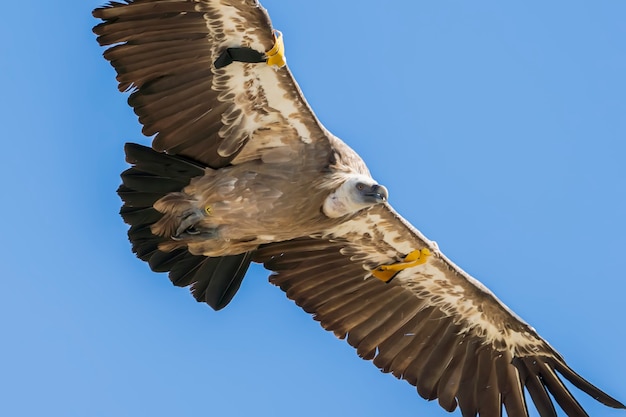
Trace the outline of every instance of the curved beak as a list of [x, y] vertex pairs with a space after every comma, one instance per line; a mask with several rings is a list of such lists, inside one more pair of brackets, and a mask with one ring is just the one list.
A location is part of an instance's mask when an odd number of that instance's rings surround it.
[[370, 187], [370, 190], [367, 190], [364, 194], [365, 197], [371, 198], [377, 203], [383, 202], [387, 201], [388, 197], [388, 193], [387, 188], [379, 184], [375, 184]]

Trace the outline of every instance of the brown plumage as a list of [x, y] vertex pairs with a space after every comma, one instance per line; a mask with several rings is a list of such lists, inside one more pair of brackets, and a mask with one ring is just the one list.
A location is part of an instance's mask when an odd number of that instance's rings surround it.
[[[214, 62], [229, 48], [249, 48], [261, 55], [274, 46], [275, 35], [266, 11], [254, 0], [137, 0], [133, 2], [112, 3], [93, 12], [103, 23], [93, 28], [101, 45], [111, 46], [104, 54], [117, 71], [120, 91], [131, 91], [129, 103], [135, 110], [147, 136], [155, 135], [151, 148], [127, 143], [126, 154], [131, 167], [122, 174], [123, 183], [118, 191], [124, 203], [121, 214], [130, 227], [129, 236], [135, 253], [156, 271], [167, 272], [175, 286], [191, 286], [194, 297], [220, 310], [233, 298], [251, 261], [261, 262], [273, 273], [269, 279], [326, 328], [355, 347], [358, 355], [415, 386], [422, 397], [436, 400], [449, 412], [459, 407], [464, 416], [498, 416], [504, 407], [509, 417], [528, 416], [524, 393], [526, 389], [542, 417], [556, 414], [550, 395], [569, 416], [586, 416], [558, 375], [609, 407], [625, 407], [572, 371], [558, 353], [528, 325], [507, 308], [490, 291], [447, 259], [436, 246], [397, 214], [386, 202], [386, 190], [374, 181], [359, 156], [320, 124], [305, 100], [287, 67], [277, 68], [261, 63], [234, 62], [217, 69]], [[382, 265], [401, 266], [393, 280], [385, 284], [371, 272]], [[425, 248], [431, 252], [427, 259], [408, 265], [410, 255]]]

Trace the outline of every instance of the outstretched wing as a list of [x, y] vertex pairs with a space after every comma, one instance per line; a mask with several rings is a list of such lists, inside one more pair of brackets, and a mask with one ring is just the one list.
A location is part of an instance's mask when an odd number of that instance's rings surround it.
[[[485, 287], [451, 262], [430, 242], [388, 206], [378, 205], [323, 236], [273, 244], [260, 248], [254, 258], [275, 272], [269, 279], [286, 292], [287, 296], [308, 312], [326, 329], [347, 340], [362, 358], [372, 360], [377, 367], [415, 385], [419, 394], [429, 400], [437, 398], [443, 408], [451, 412], [458, 406], [464, 415], [499, 416], [505, 406], [508, 417], [527, 417], [528, 413], [523, 392], [525, 388], [542, 417], [557, 416], [550, 394], [569, 417], [587, 415], [560, 379], [559, 374], [580, 389], [608, 406], [624, 409], [622, 404], [597, 388], [571, 370], [560, 355], [527, 324], [504, 305]], [[371, 271], [382, 265], [402, 265], [408, 253], [425, 248], [431, 252], [425, 263], [401, 269], [388, 284], [371, 275]]]
[[177, 162], [132, 146], [127, 146], [128, 162], [135, 166], [122, 174], [123, 184], [118, 191], [123, 200], [122, 215], [130, 226], [129, 235], [135, 253], [157, 272], [169, 271], [170, 279], [177, 285], [191, 285], [197, 301], [205, 301], [215, 309], [223, 308], [237, 291], [250, 262], [249, 252], [219, 259], [192, 255], [185, 249], [162, 253], [158, 248], [163, 239], [152, 234], [149, 226], [162, 216], [152, 208], [153, 203], [168, 192], [177, 191], [189, 183], [192, 175], [203, 175], [203, 166], [218, 168], [254, 159], [272, 162], [298, 159], [312, 147], [322, 152], [308, 152], [323, 159], [329, 147], [327, 132], [320, 124], [306, 102], [287, 67], [278, 68], [265, 63], [223, 62], [215, 64], [233, 49], [261, 56], [275, 45], [276, 38], [266, 11], [254, 0], [128, 0], [111, 2], [107, 6], [95, 9], [92, 15], [104, 21], [94, 28], [100, 45], [109, 47], [104, 54], [116, 70], [120, 91], [131, 91], [129, 102], [139, 117], [145, 135], [154, 137], [152, 145], [155, 150], [181, 156], [198, 163], [195, 172], [167, 168]]
[[214, 64], [228, 48], [248, 48], [262, 55], [274, 46], [276, 39], [270, 20], [265, 9], [255, 0], [128, 0], [124, 3], [114, 2], [93, 12], [94, 16], [105, 21], [94, 28], [101, 46], [110, 46], [103, 55], [116, 68], [120, 91], [133, 91], [128, 101], [139, 117], [145, 135], [154, 136], [153, 149], [187, 157], [214, 168], [260, 157], [263, 151], [271, 151], [267, 158], [293, 157], [284, 148], [327, 139], [326, 133], [307, 104], [287, 67], [279, 68], [262, 63], [233, 62], [218, 69]]

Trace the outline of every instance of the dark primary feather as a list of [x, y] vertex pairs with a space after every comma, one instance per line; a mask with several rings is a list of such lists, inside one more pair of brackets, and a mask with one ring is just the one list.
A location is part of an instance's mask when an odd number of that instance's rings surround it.
[[[508, 324], [506, 329], [539, 338], [541, 343], [537, 351], [527, 350], [514, 357], [509, 343], [491, 343], [464, 314], [450, 312], [439, 298], [412, 289], [395, 280], [388, 284], [364, 275], [370, 261], [359, 250], [389, 253], [389, 264], [406, 256], [388, 242], [383, 250], [375, 240], [357, 247], [348, 238], [314, 239], [309, 237], [265, 245], [255, 251], [215, 259], [192, 254], [183, 246], [167, 252], [158, 249], [165, 239], [152, 234], [150, 226], [163, 216], [151, 206], [166, 193], [180, 191], [194, 177], [203, 175], [205, 166], [217, 169], [238, 163], [240, 154], [252, 160], [261, 143], [279, 132], [283, 144], [306, 143], [288, 122], [295, 117], [310, 130], [312, 140], [324, 139], [334, 148], [332, 164], [362, 164], [359, 157], [339, 140], [327, 135], [306, 103], [287, 68], [274, 71], [275, 83], [245, 90], [241, 82], [227, 90], [226, 82], [240, 64], [253, 76], [246, 81], [261, 84], [259, 67], [239, 63], [217, 69], [212, 65], [225, 47], [247, 47], [251, 38], [261, 44], [260, 53], [273, 46], [272, 28], [265, 10], [252, 0], [221, 0], [220, 4], [237, 9], [245, 22], [240, 29], [246, 33], [244, 44], [233, 45], [224, 32], [217, 3], [210, 0], [140, 0], [111, 3], [94, 11], [94, 16], [104, 21], [93, 29], [101, 45], [110, 47], [104, 54], [116, 70], [120, 91], [132, 91], [129, 100], [148, 136], [155, 136], [152, 146], [163, 154], [135, 144], [125, 146], [131, 168], [122, 174], [123, 185], [117, 190], [124, 203], [120, 214], [130, 226], [129, 235], [135, 253], [156, 272], [167, 272], [174, 285], [190, 287], [195, 298], [219, 309], [226, 305], [237, 290], [252, 258], [274, 272], [269, 279], [326, 328], [348, 341], [362, 358], [370, 360], [379, 368], [415, 385], [418, 393], [428, 400], [436, 399], [449, 412], [459, 407], [463, 416], [501, 416], [503, 406], [509, 417], [528, 417], [523, 389], [529, 392], [542, 417], [556, 413], [550, 396], [571, 416], [586, 415], [560, 379], [560, 375], [602, 403], [612, 407], [625, 407], [572, 371], [560, 356], [527, 325], [443, 256], [432, 260], [448, 284], [462, 288], [466, 297], [480, 304], [482, 315], [494, 320], [489, 324]], [[376, 210], [377, 219], [418, 249], [424, 242], [416, 231], [387, 206]], [[269, 107], [262, 92], [279, 90], [286, 104], [283, 110]], [[243, 122], [246, 111], [252, 120], [264, 120], [271, 113], [273, 122], [248, 131]], [[386, 230], [374, 222], [370, 226], [371, 236]]]
[[[212, 168], [224, 167], [234, 159], [249, 139], [240, 129], [241, 119], [237, 117], [239, 110], [234, 100], [235, 96], [222, 94], [221, 99], [216, 98], [223, 92], [215, 90], [216, 77], [225, 77], [225, 70], [214, 70], [213, 63], [217, 57], [217, 45], [225, 42], [223, 32], [209, 30], [205, 16], [217, 17], [207, 2], [182, 0], [154, 1], [138, 0], [133, 2], [115, 3], [94, 10], [93, 16], [104, 21], [93, 29], [101, 46], [112, 46], [104, 54], [116, 70], [120, 91], [133, 91], [129, 101], [143, 125], [143, 132], [148, 136], [156, 135], [153, 144], [155, 149], [189, 157]], [[248, 27], [257, 31], [264, 44], [264, 52], [273, 46], [273, 37], [269, 18], [263, 9], [253, 3], [233, 2], [246, 16]], [[224, 148], [225, 138], [230, 142]]]
[[254, 259], [274, 271], [269, 280], [285, 291], [288, 297], [314, 316], [324, 328], [347, 340], [364, 359], [371, 359], [378, 368], [416, 386], [418, 394], [429, 401], [437, 398], [444, 409], [452, 411], [458, 406], [464, 416], [500, 416], [504, 407], [509, 417], [527, 417], [528, 413], [523, 392], [525, 387], [542, 417], [557, 415], [548, 391], [569, 417], [582, 417], [586, 414], [557, 375], [557, 371], [575, 385], [606, 405], [617, 408], [625, 408], [622, 404], [574, 373], [547, 344], [544, 352], [513, 358], [507, 348], [488, 343], [464, 326], [464, 318], [451, 316], [408, 291], [394, 280], [387, 284], [375, 279], [364, 279], [365, 271], [360, 262], [352, 262], [341, 252], [351, 244], [338, 238], [331, 240], [305, 238], [292, 241], [264, 245], [254, 255]]

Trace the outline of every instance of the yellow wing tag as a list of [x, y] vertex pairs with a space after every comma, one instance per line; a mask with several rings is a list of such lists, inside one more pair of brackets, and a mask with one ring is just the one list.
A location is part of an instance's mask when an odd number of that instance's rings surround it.
[[405, 269], [426, 263], [428, 258], [431, 254], [427, 247], [420, 250], [415, 250], [406, 255], [403, 262], [389, 265], [382, 265], [371, 271], [372, 275], [377, 278], [386, 283], [390, 282], [397, 273]]
[[274, 38], [275, 42], [273, 47], [268, 51], [266, 52], [267, 60], [267, 64], [271, 66], [281, 67], [285, 66], [286, 62], [284, 46], [282, 33], [276, 29], [274, 32]]

